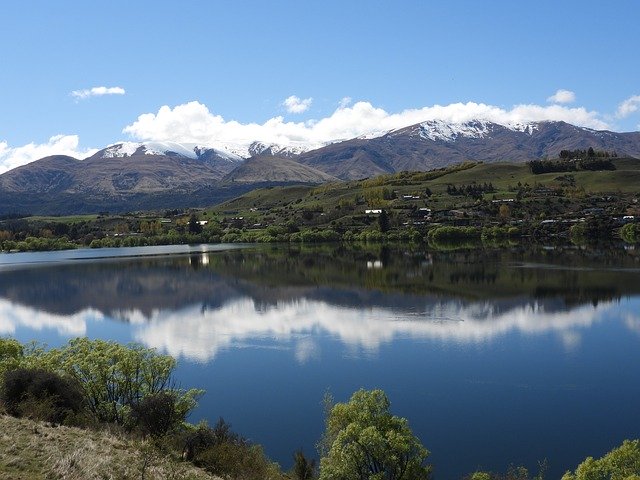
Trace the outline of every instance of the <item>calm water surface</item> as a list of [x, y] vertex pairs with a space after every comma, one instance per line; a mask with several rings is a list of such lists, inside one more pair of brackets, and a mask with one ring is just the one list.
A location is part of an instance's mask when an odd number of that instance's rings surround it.
[[0, 334], [57, 346], [76, 336], [139, 342], [179, 358], [178, 379], [184, 387], [197, 386], [207, 390], [191, 420], [225, 418], [238, 432], [264, 445], [269, 456], [289, 468], [293, 451], [301, 447], [311, 455], [324, 426], [321, 399], [328, 389], [339, 402], [361, 387], [385, 389], [395, 413], [405, 416], [430, 452], [436, 479], [458, 478], [478, 468], [504, 471], [510, 463], [523, 464], [535, 471], [539, 460], [548, 459], [550, 478], [556, 478], [588, 455], [601, 455], [627, 438], [640, 438], [640, 253], [617, 247], [606, 251], [574, 249], [420, 251], [371, 247], [354, 251], [335, 246], [314, 248], [264, 247], [241, 248], [222, 246], [166, 247], [0, 255]]

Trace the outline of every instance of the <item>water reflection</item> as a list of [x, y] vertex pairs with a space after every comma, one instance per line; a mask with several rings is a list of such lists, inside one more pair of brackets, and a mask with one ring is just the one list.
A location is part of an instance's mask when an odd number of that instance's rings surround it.
[[[328, 387], [341, 400], [360, 387], [388, 390], [399, 413], [407, 417], [433, 453], [432, 459], [444, 478], [459, 478], [478, 467], [502, 471], [510, 461], [535, 469], [537, 460], [549, 457], [551, 479], [589, 454], [601, 454], [628, 437], [637, 437], [637, 401], [640, 391], [636, 366], [640, 361], [640, 256], [638, 250], [524, 249], [429, 251], [373, 247], [348, 250], [341, 247], [296, 248], [268, 247], [211, 253], [195, 247], [182, 256], [67, 261], [63, 256], [51, 266], [46, 254], [1, 257], [0, 263], [0, 334], [57, 345], [77, 335], [140, 342], [180, 358], [178, 373], [181, 383], [206, 389], [195, 419], [225, 417], [244, 434], [267, 447], [269, 454], [286, 467], [296, 447], [311, 453], [323, 427], [319, 402]], [[571, 445], [557, 431], [572, 432]]]
[[374, 352], [383, 344], [401, 338], [438, 340], [446, 342], [486, 342], [511, 332], [529, 335], [556, 334], [568, 348], [575, 348], [580, 342], [580, 330], [602, 320], [613, 304], [602, 305], [597, 309], [587, 305], [569, 311], [547, 312], [538, 304], [521, 306], [500, 314], [495, 314], [479, 305], [465, 306], [453, 303], [444, 303], [424, 312], [408, 314], [374, 307], [366, 311], [338, 307], [322, 302], [306, 300], [283, 302], [265, 310], [256, 309], [252, 299], [247, 298], [232, 302], [214, 311], [200, 311], [198, 306], [175, 312], [158, 312], [145, 323], [135, 328], [135, 339], [146, 345], [155, 347], [174, 356], [203, 361], [211, 360], [219, 351], [257, 339], [267, 338], [276, 343], [286, 345], [294, 341], [296, 358], [303, 361], [320, 356], [319, 347], [306, 335], [313, 334], [329, 334], [351, 348]]
[[333, 336], [349, 348], [372, 352], [398, 338], [467, 343], [487, 342], [513, 332], [523, 335], [554, 334], [568, 350], [580, 347], [581, 331], [606, 318], [610, 310], [629, 311], [624, 324], [630, 331], [639, 331], [640, 325], [626, 297], [638, 292], [637, 258], [618, 254], [616, 258], [562, 252], [551, 259], [548, 251], [426, 252], [391, 251], [386, 247], [380, 251], [300, 250], [269, 249], [212, 253], [200, 252], [180, 257], [78, 263], [38, 269], [26, 268], [0, 273], [0, 333], [12, 334], [21, 327], [38, 331], [49, 329], [64, 337], [85, 335], [91, 322], [110, 320], [131, 324], [130, 338], [178, 357], [204, 362], [212, 359], [221, 351], [268, 339], [273, 347], [292, 349], [299, 363], [321, 358], [322, 351], [313, 338], [318, 334]]

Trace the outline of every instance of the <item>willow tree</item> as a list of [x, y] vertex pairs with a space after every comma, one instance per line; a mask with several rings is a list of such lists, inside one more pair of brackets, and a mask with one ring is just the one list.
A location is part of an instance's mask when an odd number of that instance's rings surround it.
[[431, 468], [424, 463], [429, 453], [410, 429], [407, 420], [390, 413], [390, 402], [382, 390], [367, 391], [362, 389], [353, 394], [349, 402], [336, 404], [327, 412], [326, 429], [321, 445], [324, 449], [324, 455], [320, 464], [320, 480], [420, 480], [429, 478]]

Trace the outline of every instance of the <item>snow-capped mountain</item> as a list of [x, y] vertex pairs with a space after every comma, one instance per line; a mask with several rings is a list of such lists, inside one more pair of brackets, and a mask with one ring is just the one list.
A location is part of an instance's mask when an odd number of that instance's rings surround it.
[[554, 121], [502, 124], [480, 119], [455, 123], [431, 120], [391, 131], [371, 133], [360, 137], [323, 146], [302, 144], [284, 145], [262, 142], [205, 145], [169, 142], [122, 142], [110, 145], [83, 160], [62, 156], [46, 157], [0, 175], [0, 213], [23, 211], [43, 213], [85, 213], [105, 210], [118, 211], [212, 205], [264, 184], [317, 183], [338, 179], [350, 180], [403, 171], [423, 171], [466, 161], [494, 162], [498, 161], [521, 162], [545, 157], [556, 158], [562, 150], [593, 148], [599, 150], [615, 151], [620, 156], [640, 157], [640, 132], [621, 133], [595, 130]]
[[226, 160], [230, 162], [241, 162], [245, 159], [263, 155], [291, 158], [311, 150], [323, 147], [325, 144], [308, 144], [300, 143], [284, 145], [282, 144], [254, 141], [247, 144], [236, 144], [219, 142], [214, 145], [205, 145], [190, 143], [167, 142], [121, 142], [110, 145], [96, 153], [93, 157], [100, 158], [118, 158], [145, 155], [163, 155], [181, 157], [193, 159], [211, 158], [216, 157], [221, 160]]
[[467, 161], [525, 161], [546, 157], [557, 157], [561, 150], [592, 147], [596, 149], [614, 151], [621, 155], [640, 157], [640, 132], [621, 133], [608, 131], [598, 131], [557, 121], [500, 124], [481, 119], [455, 123], [438, 120], [431, 120], [395, 130], [362, 136], [298, 155], [297, 161], [342, 179], [355, 179], [406, 170], [422, 171]]
[[232, 162], [240, 162], [244, 159], [238, 155], [225, 150], [203, 145], [184, 143], [168, 142], [123, 142], [112, 144], [93, 155], [94, 158], [116, 158], [129, 157], [143, 155], [159, 155], [174, 156], [195, 159], [214, 156]]
[[264, 155], [291, 158], [314, 149], [320, 148], [324, 145], [301, 144], [303, 143], [292, 145], [283, 145], [272, 143], [267, 143], [256, 141], [250, 144], [247, 150], [248, 156], [249, 157]]

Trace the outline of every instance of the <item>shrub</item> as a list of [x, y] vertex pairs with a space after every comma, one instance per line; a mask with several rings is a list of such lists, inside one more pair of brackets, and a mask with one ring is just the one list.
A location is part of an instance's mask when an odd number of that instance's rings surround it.
[[160, 437], [165, 435], [177, 427], [185, 419], [177, 411], [175, 397], [167, 392], [161, 392], [154, 394], [148, 395], [142, 399], [139, 403], [132, 405], [132, 422], [141, 432], [145, 436]]
[[296, 480], [311, 480], [315, 478], [316, 461], [312, 459], [311, 460], [307, 459], [303, 452], [301, 450], [294, 452], [294, 465], [291, 473], [292, 477]]
[[196, 465], [214, 474], [227, 478], [240, 478], [246, 480], [265, 480], [282, 478], [277, 464], [270, 462], [259, 445], [253, 445], [241, 436], [231, 430], [231, 426], [221, 418], [213, 428], [201, 423], [193, 432], [186, 435], [183, 456], [186, 460], [190, 460]]
[[20, 417], [25, 416], [35, 419], [49, 421], [55, 423], [64, 423], [67, 418], [74, 414], [78, 414], [83, 408], [83, 397], [79, 385], [74, 381], [60, 376], [55, 373], [45, 370], [20, 368], [5, 372], [1, 397], [7, 412], [14, 416]]
[[625, 225], [620, 229], [620, 235], [623, 240], [628, 243], [636, 243], [640, 242], [640, 223], [629, 223]]

